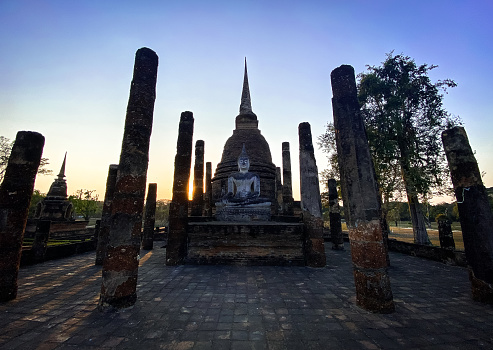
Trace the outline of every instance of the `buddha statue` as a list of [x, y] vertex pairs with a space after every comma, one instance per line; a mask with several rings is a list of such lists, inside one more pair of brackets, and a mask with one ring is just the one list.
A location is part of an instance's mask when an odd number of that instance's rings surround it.
[[234, 173], [228, 177], [228, 192], [222, 199], [223, 202], [241, 203], [248, 203], [257, 202], [260, 194], [260, 180], [257, 174], [249, 172], [250, 162], [249, 158], [246, 152], [245, 146], [243, 143], [243, 148], [238, 160], [238, 172]]
[[[250, 161], [245, 149], [245, 145], [243, 144], [242, 152], [238, 158], [238, 172], [231, 174], [228, 178], [228, 184], [227, 193], [221, 199], [221, 201], [216, 203], [216, 215], [220, 220], [231, 221], [248, 221], [261, 219], [266, 220], [270, 220], [270, 207], [271, 203], [268, 199], [260, 197], [260, 179], [258, 175], [249, 171]], [[236, 208], [242, 212], [231, 211], [226, 208]]]

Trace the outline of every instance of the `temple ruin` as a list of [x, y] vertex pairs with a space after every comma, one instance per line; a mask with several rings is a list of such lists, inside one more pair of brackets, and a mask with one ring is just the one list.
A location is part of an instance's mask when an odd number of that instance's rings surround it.
[[[322, 231], [321, 206], [318, 182], [318, 173], [313, 157], [311, 133], [300, 135], [300, 141], [309, 148], [300, 145], [301, 158], [308, 160], [305, 176], [316, 176], [305, 181], [316, 186], [308, 185], [305, 201], [294, 203], [292, 197], [289, 143], [283, 143], [283, 184], [280, 179], [281, 170], [274, 165], [268, 143], [258, 128], [258, 119], [252, 109], [246, 62], [239, 113], [235, 120], [235, 128], [232, 135], [226, 140], [220, 161], [212, 178], [206, 176], [206, 185], [203, 184], [204, 151], [204, 140], [197, 141], [194, 171], [195, 177], [193, 199], [189, 209], [187, 191], [190, 174], [193, 122], [186, 133], [183, 129], [183, 114], [178, 138], [172, 201], [170, 209], [170, 224], [167, 250], [167, 265], [184, 263], [193, 264], [279, 265], [325, 266], [325, 255]], [[310, 128], [308, 123], [303, 123], [302, 131]], [[311, 208], [319, 208], [316, 212], [311, 213]]]
[[66, 153], [59, 173], [50, 188], [45, 198], [37, 204], [36, 211], [34, 217], [41, 220], [60, 221], [67, 221], [72, 219], [73, 205], [68, 199], [67, 192], [67, 184], [65, 179]]

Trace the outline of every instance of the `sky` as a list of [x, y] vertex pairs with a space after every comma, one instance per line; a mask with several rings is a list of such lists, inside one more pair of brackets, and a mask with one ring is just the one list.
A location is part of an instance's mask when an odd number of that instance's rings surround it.
[[[430, 75], [433, 81], [450, 78], [459, 84], [444, 97], [444, 106], [452, 115], [461, 117], [487, 186], [493, 186], [493, 161], [490, 153], [493, 148], [493, 90], [490, 85], [493, 78], [493, 4], [492, 0], [342, 1], [291, 1], [247, 0], [243, 1], [189, 0], [147, 1], [0, 0], [0, 135], [13, 140], [18, 130], [38, 131], [46, 137], [43, 154], [49, 161], [53, 176], [37, 176], [35, 188], [45, 194], [59, 171], [64, 155], [67, 151], [66, 175], [69, 195], [80, 189], [95, 190], [102, 200], [109, 165], [119, 162], [124, 122], [136, 49], [149, 47], [160, 56], [147, 180], [158, 184], [158, 199], [170, 199], [180, 112], [193, 111], [195, 120], [193, 140], [205, 140], [205, 162], [212, 162], [213, 171], [220, 160], [224, 143], [232, 134], [239, 110], [245, 57], [247, 58], [252, 107], [259, 120], [259, 129], [269, 143], [274, 164], [281, 167], [281, 142], [290, 142], [294, 197], [299, 200], [298, 125], [302, 122], [310, 122], [314, 144], [332, 118], [330, 72], [344, 63], [352, 65], [357, 73], [365, 71], [367, 65], [379, 65], [390, 51], [412, 57], [419, 64], [426, 63], [439, 65]], [[328, 166], [325, 154], [316, 146], [315, 155], [319, 172]]]

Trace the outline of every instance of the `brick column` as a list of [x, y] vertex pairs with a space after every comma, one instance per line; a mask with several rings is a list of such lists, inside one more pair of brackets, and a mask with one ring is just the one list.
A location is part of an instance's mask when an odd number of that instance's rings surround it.
[[51, 224], [51, 220], [39, 220], [36, 227], [35, 238], [31, 250], [32, 255], [35, 262], [40, 262], [44, 261], [48, 243], [50, 232]]
[[204, 216], [209, 217], [213, 216], [212, 215], [212, 166], [211, 162], [207, 162], [206, 165], [205, 187], [204, 204]]
[[142, 249], [147, 250], [152, 250], [153, 248], [154, 235], [155, 217], [156, 208], [157, 190], [157, 183], [149, 183], [145, 207], [144, 225], [143, 234], [142, 245]]
[[365, 130], [358, 103], [354, 69], [348, 65], [343, 65], [332, 71], [331, 76], [333, 95], [333, 111], [342, 190], [346, 219], [348, 226], [356, 290], [356, 301], [359, 306], [373, 312], [394, 312], [393, 298], [387, 268], [386, 250], [380, 218], [381, 210], [376, 179]]
[[275, 190], [276, 192], [276, 203], [275, 214], [277, 215], [282, 214], [282, 208], [283, 204], [282, 199], [282, 195], [283, 187], [281, 177], [281, 168], [276, 166]]
[[0, 188], [0, 301], [7, 301], [17, 298], [17, 280], [21, 256], [22, 245], [29, 207], [34, 187], [35, 179], [40, 162], [45, 139], [40, 133], [25, 131], [18, 131], [8, 162], [3, 181]]
[[204, 184], [204, 140], [197, 140], [195, 146], [195, 156], [194, 173], [193, 194], [192, 203], [191, 216], [202, 216], [203, 207], [204, 199]]
[[317, 166], [315, 158], [310, 124], [305, 122], [299, 124], [299, 149], [301, 200], [301, 206], [305, 231], [305, 240], [304, 244], [306, 265], [313, 267], [322, 267], [326, 265], [326, 260], [323, 235], [323, 227], [322, 208]]
[[493, 304], [493, 215], [489, 205], [488, 196], [482, 181], [478, 165], [471, 148], [464, 127], [455, 127], [442, 132], [442, 139], [448, 162], [455, 194], [457, 200], [466, 257], [470, 267], [469, 274], [471, 282], [473, 299], [477, 301]]
[[134, 70], [127, 110], [123, 140], [111, 212], [109, 238], [106, 255], [103, 264], [101, 293], [99, 303], [99, 309], [128, 307], [134, 304], [137, 298], [136, 289], [139, 262], [138, 257], [140, 249], [142, 218], [147, 176], [149, 146], [152, 127], [158, 62], [158, 57], [155, 52], [147, 48], [141, 48], [136, 52]]
[[113, 200], [115, 188], [118, 169], [118, 164], [111, 164], [109, 167], [107, 178], [105, 196], [103, 206], [96, 251], [96, 256], [95, 265], [103, 265], [104, 258], [105, 256], [109, 238], [110, 223], [111, 215], [111, 205]]
[[289, 142], [282, 142], [282, 161], [283, 183], [282, 191], [283, 199], [283, 209], [284, 215], [293, 215], [293, 205], [292, 182], [291, 168], [290, 151], [290, 147]]
[[449, 251], [455, 251], [455, 242], [453, 236], [453, 232], [451, 227], [451, 223], [445, 215], [441, 214], [439, 219], [437, 220], [439, 236], [440, 247]]
[[332, 246], [332, 250], [344, 250], [344, 243], [342, 230], [340, 208], [338, 201], [337, 183], [335, 179], [329, 179], [328, 182], [329, 209], [329, 215], [330, 231]]
[[177, 152], [175, 157], [173, 187], [173, 194], [169, 212], [169, 221], [168, 240], [166, 252], [166, 265], [175, 265], [182, 264], [187, 252], [187, 235], [188, 213], [188, 193], [192, 153], [192, 145], [194, 118], [192, 112], [186, 111], [181, 114], [177, 144]]

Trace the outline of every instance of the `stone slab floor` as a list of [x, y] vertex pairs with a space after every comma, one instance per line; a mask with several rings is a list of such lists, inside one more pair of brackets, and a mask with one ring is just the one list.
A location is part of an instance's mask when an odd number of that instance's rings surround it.
[[133, 307], [117, 312], [100, 313], [96, 308], [100, 285], [100, 267], [94, 266], [94, 252], [22, 268], [20, 272], [18, 299], [7, 303], [0, 303], [0, 349], [239, 349], [493, 349], [493, 307], [471, 301], [467, 270], [392, 252], [390, 274], [396, 309], [396, 313], [384, 315], [368, 313], [354, 305], [355, 295], [349, 249], [343, 252], [327, 249], [328, 267], [319, 269], [300, 267], [164, 266], [165, 249], [158, 247], [149, 252], [143, 251], [139, 270], [138, 301]]

